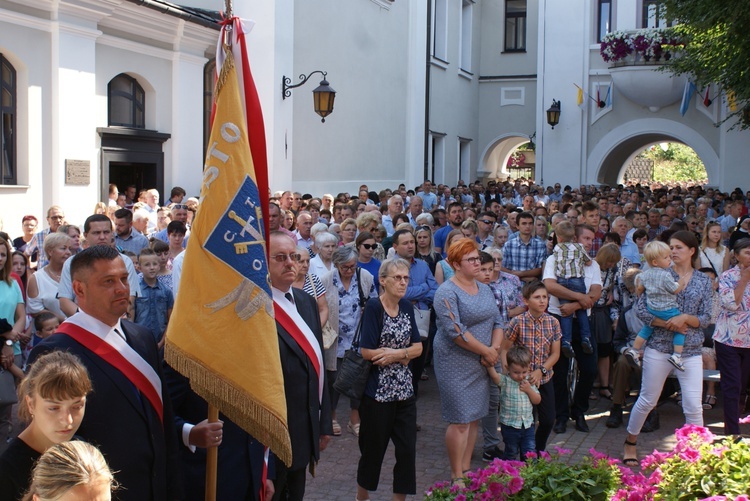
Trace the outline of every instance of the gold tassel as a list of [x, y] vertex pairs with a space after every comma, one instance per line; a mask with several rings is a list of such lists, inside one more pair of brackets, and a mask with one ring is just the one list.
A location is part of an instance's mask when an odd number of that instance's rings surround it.
[[232, 51], [229, 46], [225, 45], [224, 44], [223, 48], [225, 55], [225, 60], [220, 70], [219, 76], [215, 84], [214, 92], [215, 100], [219, 93], [226, 81], [228, 74], [229, 70], [235, 67]]
[[266, 446], [289, 467], [291, 464], [292, 456], [290, 439], [286, 425], [278, 418], [267, 411], [246, 392], [232, 383], [213, 372], [196, 361], [172, 343], [167, 343], [165, 347], [165, 360], [177, 371], [190, 379], [191, 388], [199, 395], [217, 408], [239, 426]]

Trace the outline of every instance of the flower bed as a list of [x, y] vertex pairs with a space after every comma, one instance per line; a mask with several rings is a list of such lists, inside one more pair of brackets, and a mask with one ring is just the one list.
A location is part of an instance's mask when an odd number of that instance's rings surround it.
[[660, 500], [671, 501], [686, 500], [709, 501], [750, 501], [750, 447], [746, 441], [729, 438], [719, 441], [705, 428], [687, 425], [676, 431], [677, 444], [673, 452], [663, 453], [655, 451], [641, 461], [642, 471], [637, 473], [621, 465], [619, 461], [591, 449], [590, 455], [577, 464], [568, 465], [558, 459], [569, 452], [559, 448], [552, 454], [543, 453], [538, 457], [531, 453], [525, 462], [495, 460], [483, 469], [467, 473], [463, 487], [446, 482], [434, 484], [425, 494], [425, 500], [447, 501], [534, 500], [586, 500], [641, 501]]

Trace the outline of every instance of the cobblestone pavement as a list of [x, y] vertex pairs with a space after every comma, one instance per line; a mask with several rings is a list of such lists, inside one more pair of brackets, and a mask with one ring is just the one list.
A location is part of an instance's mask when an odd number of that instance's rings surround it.
[[[343, 429], [343, 435], [333, 438], [329, 446], [322, 454], [315, 478], [308, 477], [305, 499], [310, 501], [325, 500], [354, 500], [356, 490], [356, 471], [359, 458], [359, 451], [356, 437], [346, 430], [349, 412], [347, 398], [341, 398], [338, 409], [338, 421]], [[446, 425], [440, 417], [440, 406], [438, 390], [432, 372], [428, 367], [429, 381], [421, 381], [418, 405], [418, 422], [421, 426], [417, 441], [417, 495], [408, 499], [422, 499], [424, 491], [435, 482], [448, 480], [450, 475], [444, 440]], [[617, 429], [609, 429], [605, 425], [611, 403], [607, 398], [591, 400], [591, 407], [587, 415], [590, 432], [585, 433], [575, 430], [573, 421], [569, 422], [567, 432], [560, 435], [552, 434], [548, 444], [549, 451], [558, 446], [571, 450], [568, 461], [576, 461], [586, 455], [591, 447], [615, 457], [621, 457], [626, 432], [624, 426]], [[655, 449], [662, 451], [671, 450], [675, 445], [674, 430], [684, 424], [684, 417], [674, 398], [668, 398], [659, 405], [660, 429], [654, 432], [641, 434], [638, 441], [640, 458]], [[373, 501], [391, 499], [392, 469], [395, 461], [392, 443], [386, 454], [381, 473], [379, 489], [370, 496]], [[712, 410], [704, 412], [705, 423], [714, 434], [723, 433], [722, 410], [719, 404]], [[484, 465], [481, 459], [481, 430], [471, 467], [478, 468]], [[625, 424], [628, 417], [627, 408], [624, 416]]]

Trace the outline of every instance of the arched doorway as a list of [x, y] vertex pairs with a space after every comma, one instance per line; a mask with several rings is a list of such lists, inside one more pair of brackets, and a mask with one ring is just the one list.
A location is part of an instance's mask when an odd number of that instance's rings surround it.
[[530, 137], [524, 134], [512, 133], [499, 136], [489, 143], [481, 157], [481, 164], [478, 169], [478, 178], [483, 179], [504, 179], [510, 176], [514, 178], [521, 177], [533, 177], [535, 168], [535, 151], [531, 149], [524, 149], [513, 164], [509, 169], [509, 161], [511, 157], [519, 148], [530, 143]]
[[656, 143], [678, 142], [690, 146], [700, 158], [705, 167], [710, 185], [719, 185], [719, 157], [709, 142], [697, 132], [684, 124], [663, 119], [644, 119], [630, 122], [614, 129], [600, 140], [589, 156], [587, 176], [587, 184], [605, 184], [611, 186], [622, 183], [625, 171], [635, 156], [647, 147]]

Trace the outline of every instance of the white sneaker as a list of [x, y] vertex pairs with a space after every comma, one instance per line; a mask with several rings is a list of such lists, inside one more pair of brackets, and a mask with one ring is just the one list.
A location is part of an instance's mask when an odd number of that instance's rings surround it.
[[625, 350], [623, 354], [630, 365], [635, 368], [641, 368], [641, 363], [639, 353], [634, 348], [630, 347]]
[[674, 353], [669, 357], [668, 361], [677, 369], [684, 372], [684, 367], [681, 361], [681, 355], [676, 353]]

